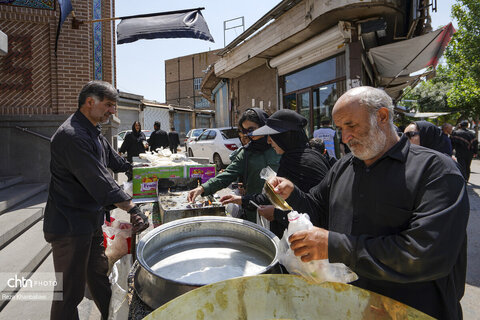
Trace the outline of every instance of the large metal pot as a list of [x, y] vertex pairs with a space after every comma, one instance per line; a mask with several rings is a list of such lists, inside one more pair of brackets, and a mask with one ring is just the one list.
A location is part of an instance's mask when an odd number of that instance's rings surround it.
[[278, 238], [271, 232], [253, 223], [239, 219], [227, 217], [203, 216], [176, 220], [165, 224], [151, 231], [142, 238], [137, 248], [137, 257], [140, 267], [135, 275], [135, 288], [140, 298], [149, 306], [154, 309], [176, 297], [201, 286], [232, 278], [277, 272]]

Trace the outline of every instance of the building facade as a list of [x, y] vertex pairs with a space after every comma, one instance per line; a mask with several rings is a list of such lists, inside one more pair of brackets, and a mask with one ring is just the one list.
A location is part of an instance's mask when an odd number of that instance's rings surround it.
[[407, 76], [388, 78], [379, 73], [369, 54], [370, 49], [420, 36], [429, 30], [429, 16], [430, 0], [397, 1], [393, 0], [371, 0], [357, 1], [345, 0], [331, 1], [309, 0], [286, 0], [281, 2], [243, 33], [218, 53], [222, 57], [214, 65], [213, 70], [208, 73], [202, 85], [202, 92], [207, 95], [214, 93], [220, 83], [225, 83], [228, 99], [223, 99], [223, 109], [231, 111], [232, 122], [236, 123], [243, 112], [249, 107], [259, 107], [270, 113], [283, 108], [293, 109], [305, 116], [310, 121], [306, 132], [311, 136], [317, 128], [332, 125], [331, 112], [334, 104], [340, 95], [350, 88], [362, 85], [370, 85], [384, 88], [394, 100], [402, 94], [402, 89], [412, 83], [412, 77]]
[[213, 65], [220, 57], [216, 54], [218, 50], [189, 55], [168, 60], [165, 60], [165, 89], [166, 103], [175, 107], [188, 108], [199, 111], [194, 123], [196, 127], [204, 127], [210, 120], [208, 114], [200, 111], [210, 110], [215, 111], [214, 104], [202, 95], [201, 88], [201, 84], [205, 75]]
[[[8, 52], [0, 57], [0, 133], [4, 139], [0, 147], [0, 175], [23, 175], [25, 179], [32, 182], [49, 180], [49, 139], [61, 123], [71, 114], [77, 110], [77, 99], [78, 93], [84, 84], [95, 79], [107, 81], [115, 85], [115, 41], [114, 22], [84, 23], [77, 29], [72, 28], [72, 14], [69, 15], [62, 26], [56, 54], [54, 49], [60, 11], [57, 1], [32, 1], [17, 0], [0, 4], [0, 29], [8, 38]], [[71, 0], [76, 18], [83, 21], [114, 16], [115, 1], [90, 0], [86, 1]], [[106, 126], [105, 131], [111, 138], [111, 130]]]

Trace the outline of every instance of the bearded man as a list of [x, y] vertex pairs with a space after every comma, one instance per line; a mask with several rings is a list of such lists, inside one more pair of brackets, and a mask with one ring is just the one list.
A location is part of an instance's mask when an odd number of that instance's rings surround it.
[[333, 110], [333, 120], [342, 133], [343, 142], [353, 151], [338, 161], [319, 185], [305, 193], [284, 178], [277, 177], [270, 181], [278, 194], [284, 198], [296, 211], [309, 213], [321, 227], [295, 233], [289, 239], [294, 253], [304, 261], [327, 259], [332, 263], [341, 262], [351, 268], [359, 277], [354, 285], [395, 299], [438, 319], [462, 319], [462, 310], [459, 302], [464, 292], [466, 268], [466, 229], [469, 212], [469, 203], [463, 177], [451, 158], [430, 149], [411, 144], [406, 136], [398, 137], [393, 125], [393, 104], [391, 98], [382, 90], [370, 87], [358, 87], [348, 91], [338, 99]]

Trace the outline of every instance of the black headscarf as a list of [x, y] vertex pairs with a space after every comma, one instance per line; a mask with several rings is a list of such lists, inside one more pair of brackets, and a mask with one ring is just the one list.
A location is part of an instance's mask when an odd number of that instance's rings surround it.
[[[245, 146], [245, 150], [257, 152], [263, 152], [271, 147], [268, 143], [267, 141], [267, 137], [265, 136], [261, 138], [256, 140], [252, 140]], [[258, 108], [250, 108], [245, 111], [252, 110], [256, 113], [258, 117], [259, 121], [255, 122], [261, 127], [266, 124], [266, 119], [268, 118], [268, 114], [263, 110]]]
[[328, 168], [324, 161], [323, 157], [318, 151], [311, 149], [308, 145], [308, 139], [304, 131], [289, 131], [278, 134], [270, 135], [270, 137], [284, 152], [280, 161], [280, 166], [277, 174], [290, 180], [303, 191], [308, 192], [313, 186], [318, 185], [328, 171]]
[[[132, 125], [132, 134], [138, 139], [139, 135], [140, 137], [141, 130], [141, 124], [137, 121], [135, 121]], [[135, 124], [138, 123], [140, 127], [140, 129], [137, 131], [135, 127]]]
[[414, 122], [417, 127], [419, 131], [420, 143], [421, 146], [435, 150], [444, 153], [449, 154], [449, 149], [442, 135], [442, 131], [437, 127], [433, 124], [427, 121], [417, 121]]

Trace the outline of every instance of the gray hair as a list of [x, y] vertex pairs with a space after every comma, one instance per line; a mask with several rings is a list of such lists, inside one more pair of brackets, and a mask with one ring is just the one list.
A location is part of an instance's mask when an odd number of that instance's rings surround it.
[[103, 81], [95, 80], [87, 83], [82, 89], [79, 94], [78, 99], [78, 108], [80, 108], [85, 102], [88, 97], [93, 97], [99, 101], [103, 101], [105, 98], [113, 101], [117, 101], [119, 95], [117, 90], [110, 83]]
[[389, 112], [389, 121], [391, 125], [392, 130], [396, 131], [393, 123], [394, 113], [394, 107], [393, 102], [391, 98], [384, 90], [368, 86], [361, 86], [349, 90], [344, 94], [348, 97], [355, 98], [359, 101], [360, 104], [365, 106], [372, 117], [376, 115], [377, 111], [381, 108], [387, 108]]

